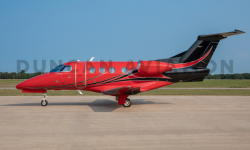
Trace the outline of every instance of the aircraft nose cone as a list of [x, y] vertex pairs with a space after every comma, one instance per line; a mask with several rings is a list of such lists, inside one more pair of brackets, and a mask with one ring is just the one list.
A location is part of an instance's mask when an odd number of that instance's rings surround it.
[[16, 89], [24, 89], [31, 86], [29, 83], [29, 81], [24, 81], [16, 85]]
[[16, 89], [21, 89], [25, 86], [23, 86], [23, 82], [21, 83], [20, 83], [16, 85]]

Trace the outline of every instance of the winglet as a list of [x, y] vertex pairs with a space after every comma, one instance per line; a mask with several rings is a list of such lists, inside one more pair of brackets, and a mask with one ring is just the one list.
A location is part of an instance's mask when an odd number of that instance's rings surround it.
[[82, 94], [83, 93], [79, 90], [76, 90], [80, 93], [78, 94]]

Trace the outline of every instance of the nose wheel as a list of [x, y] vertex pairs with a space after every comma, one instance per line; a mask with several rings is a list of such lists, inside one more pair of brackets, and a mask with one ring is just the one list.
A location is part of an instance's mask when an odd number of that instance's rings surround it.
[[46, 106], [48, 104], [47, 100], [42, 100], [41, 103], [42, 106]]
[[46, 93], [43, 93], [44, 97], [41, 102], [42, 107], [43, 106], [46, 106], [48, 103], [47, 99], [48, 97]]
[[131, 103], [130, 99], [126, 98], [126, 100], [124, 104], [122, 105], [125, 107], [130, 107], [132, 103]]

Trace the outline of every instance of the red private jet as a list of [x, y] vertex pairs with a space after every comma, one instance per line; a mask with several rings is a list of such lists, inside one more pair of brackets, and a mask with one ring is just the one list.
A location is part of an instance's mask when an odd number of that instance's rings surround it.
[[46, 94], [47, 90], [77, 90], [81, 94], [81, 90], [91, 91], [105, 94], [115, 96], [118, 104], [127, 107], [131, 107], [131, 102], [128, 96], [173, 84], [179, 82], [190, 82], [203, 81], [204, 77], [208, 75], [210, 70], [207, 66], [220, 40], [232, 35], [246, 33], [238, 30], [234, 30], [236, 31], [223, 33], [207, 35], [200, 35], [193, 45], [187, 50], [177, 55], [167, 59], [162, 59], [151, 61], [127, 62], [106, 62], [102, 61], [98, 62], [92, 62], [92, 59], [88, 61], [80, 61], [68, 62], [58, 66], [49, 72], [27, 80], [17, 85], [16, 88], [21, 89], [23, 93], [43, 93], [44, 97], [40, 104], [45, 107], [48, 103]]

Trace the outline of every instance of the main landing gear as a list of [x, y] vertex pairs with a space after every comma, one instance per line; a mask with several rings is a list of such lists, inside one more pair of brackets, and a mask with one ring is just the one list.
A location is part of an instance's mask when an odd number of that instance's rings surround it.
[[42, 107], [43, 106], [46, 106], [48, 103], [47, 99], [48, 97], [46, 93], [43, 93], [44, 97], [41, 102]]
[[124, 104], [122, 105], [125, 107], [130, 107], [132, 103], [131, 103], [130, 99], [126, 98], [126, 100]]

